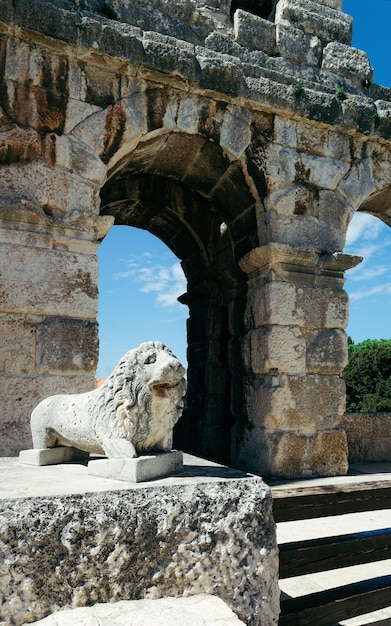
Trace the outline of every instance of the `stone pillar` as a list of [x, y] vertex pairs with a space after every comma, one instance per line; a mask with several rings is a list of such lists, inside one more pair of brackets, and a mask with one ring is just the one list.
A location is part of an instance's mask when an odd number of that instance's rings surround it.
[[30, 414], [35, 405], [46, 396], [58, 393], [82, 392], [93, 388], [98, 352], [98, 339], [96, 318], [98, 302], [96, 244], [88, 229], [83, 233], [80, 226], [54, 220], [39, 207], [26, 201], [6, 199], [3, 195], [0, 205], [0, 256], [1, 278], [0, 305], [0, 377], [1, 391], [0, 428], [0, 456], [16, 455], [20, 449], [31, 447]]
[[315, 475], [324, 476], [345, 474], [348, 466], [348, 451], [345, 432], [337, 428], [345, 410], [345, 387], [340, 375], [347, 362], [347, 343], [345, 331], [348, 319], [348, 298], [343, 288], [345, 271], [358, 263], [361, 258], [339, 253], [321, 255], [312, 250], [293, 248], [284, 244], [268, 244], [252, 251], [241, 260], [240, 266], [248, 276], [248, 297], [245, 317], [246, 331], [243, 342], [243, 355], [246, 372], [245, 412], [248, 423], [236, 435], [233, 447], [233, 460], [235, 464], [265, 476], [278, 476], [290, 478]]

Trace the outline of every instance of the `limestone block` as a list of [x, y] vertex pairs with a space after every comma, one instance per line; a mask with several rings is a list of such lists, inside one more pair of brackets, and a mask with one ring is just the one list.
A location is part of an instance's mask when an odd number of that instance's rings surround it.
[[339, 132], [335, 132], [331, 131], [333, 132], [329, 132], [329, 137], [328, 144], [325, 149], [325, 155], [341, 160], [350, 161], [351, 157], [350, 148], [350, 137], [346, 135]]
[[315, 155], [305, 154], [301, 153], [300, 159], [296, 164], [296, 179], [303, 178], [303, 180], [315, 185], [320, 188], [331, 189], [335, 189], [339, 183], [349, 171], [350, 164], [344, 161], [332, 158]]
[[322, 0], [323, 5], [338, 10], [342, 10], [342, 0]]
[[276, 115], [274, 123], [275, 135], [275, 142], [284, 146], [292, 148], [296, 148], [297, 144], [296, 123], [292, 120], [288, 118], [284, 118]]
[[226, 0], [212, 5], [204, 0], [193, 0], [172, 4], [159, 0], [151, 6], [147, 5], [143, 2], [135, 2], [131, 0], [124, 0], [116, 7], [122, 22], [137, 24], [145, 31], [158, 30], [165, 33], [193, 43], [200, 43], [208, 33], [216, 31], [225, 32], [230, 32], [232, 28], [230, 21], [230, 3]]
[[[41, 156], [42, 149], [41, 142], [38, 132], [33, 130], [20, 128], [14, 124], [10, 125], [4, 123], [4, 127], [0, 132], [0, 164], [9, 164], [14, 162], [27, 161], [32, 161]], [[2, 121], [0, 114], [0, 124]], [[4, 117], [4, 122], [8, 121]]]
[[337, 192], [325, 189], [327, 190], [320, 190], [313, 204], [313, 211], [314, 215], [324, 222], [337, 229], [342, 233], [344, 233], [348, 222], [348, 217], [351, 207], [345, 203]]
[[325, 328], [346, 329], [348, 321], [348, 297], [345, 291], [338, 289], [326, 288], [320, 289], [312, 285], [296, 285], [280, 281], [273, 281], [265, 284], [262, 289], [251, 290], [248, 301], [248, 311], [247, 316], [252, 319], [255, 327], [260, 327], [267, 324], [274, 324], [282, 326], [289, 325], [313, 328]]
[[137, 458], [125, 459], [107, 459], [91, 460], [88, 464], [88, 470], [89, 474], [96, 476], [135, 483], [145, 482], [179, 473], [183, 471], [183, 453], [180, 451], [173, 451], [156, 454], [141, 455]]
[[334, 329], [327, 329], [307, 333], [307, 372], [313, 374], [341, 374], [348, 362], [347, 337], [345, 331]]
[[310, 212], [312, 208], [313, 202], [311, 190], [300, 184], [293, 185], [288, 188], [283, 188], [270, 193], [265, 200], [265, 205], [268, 210], [276, 212], [280, 215], [287, 216], [297, 214], [304, 214]]
[[194, 80], [198, 74], [199, 68], [195, 57], [193, 45], [177, 38], [150, 31], [143, 33], [143, 45], [145, 53], [145, 64], [155, 69], [166, 73], [169, 72], [188, 80]]
[[96, 321], [70, 318], [50, 317], [37, 326], [37, 372], [55, 374], [74, 374], [79, 371], [93, 375], [97, 366], [99, 346], [98, 333], [98, 325]]
[[352, 33], [352, 18], [349, 16], [319, 2], [312, 0], [281, 0], [277, 3], [275, 20], [277, 24], [283, 21], [288, 21], [311, 35], [315, 35], [324, 42], [339, 41], [346, 44], [350, 44]]
[[313, 123], [309, 123], [305, 120], [296, 121], [297, 135], [297, 145], [298, 151], [302, 151], [323, 157], [325, 152], [325, 147], [328, 143], [329, 133], [329, 129]]
[[2, 285], [3, 289], [0, 294], [0, 306], [3, 312], [32, 313], [74, 317], [76, 315], [95, 320], [97, 313], [97, 259], [92, 255], [85, 255], [63, 251], [2, 243], [0, 249], [2, 272]]
[[21, 26], [44, 33], [50, 37], [56, 38], [61, 41], [66, 41], [73, 42], [77, 40], [78, 33], [77, 22], [74, 11], [65, 10], [69, 8], [63, 3], [58, 2], [52, 5], [49, 12], [46, 0], [38, 0], [33, 7], [31, 3], [24, 0], [18, 0], [14, 10], [14, 16], [15, 22]]
[[373, 69], [366, 53], [361, 50], [354, 48], [336, 41], [332, 41], [324, 49], [323, 54], [322, 69], [344, 76], [360, 83], [365, 82], [369, 83], [373, 81]]
[[116, 161], [135, 148], [143, 133], [147, 133], [147, 121], [145, 95], [145, 85], [139, 81], [133, 79], [126, 87], [127, 95], [120, 102], [110, 106], [106, 110], [98, 111], [73, 129], [72, 135], [88, 146], [92, 153], [100, 155], [101, 159], [106, 163], [115, 156]]
[[121, 78], [114, 65], [113, 69], [91, 64], [86, 64], [80, 65], [80, 82], [81, 88], [80, 99], [88, 103], [101, 108], [105, 108], [110, 105], [119, 100], [121, 93]]
[[345, 414], [341, 422], [341, 428], [345, 430], [347, 436], [349, 451], [349, 459], [350, 463], [358, 463], [389, 462], [391, 459], [391, 414], [387, 413], [380, 413], [376, 414], [372, 413], [350, 413]]
[[254, 426], [278, 430], [289, 430], [304, 434], [314, 434], [317, 430], [332, 429], [338, 426], [345, 409], [345, 382], [337, 376], [310, 375], [304, 376], [288, 376], [284, 374], [276, 373], [265, 377], [263, 383], [256, 388], [248, 389], [246, 396], [247, 411], [250, 421]]
[[197, 59], [201, 69], [201, 74], [199, 82], [202, 88], [224, 93], [234, 96], [241, 95], [243, 88], [243, 75], [239, 60], [232, 56], [214, 52], [206, 48], [196, 47], [196, 53]]
[[[267, 217], [268, 221], [267, 230], [259, 228], [260, 242], [263, 244], [269, 241], [284, 243], [292, 247], [296, 245], [302, 248], [313, 249], [320, 251], [330, 252], [342, 249], [345, 243], [345, 233], [339, 229], [336, 225], [331, 224], [312, 215], [299, 214], [287, 217], [281, 216], [272, 213]], [[297, 280], [301, 282], [312, 281], [308, 277], [296, 275]], [[299, 206], [307, 206], [300, 203]]]
[[372, 100], [361, 95], [357, 96], [350, 94], [346, 100], [342, 101], [343, 117], [345, 127], [366, 132], [372, 132], [375, 122], [375, 108]]
[[289, 59], [295, 63], [318, 67], [322, 56], [322, 44], [320, 39], [315, 35], [311, 35], [304, 32], [299, 28], [283, 23], [279, 23], [276, 27], [276, 41], [277, 49], [281, 55]]
[[299, 160], [299, 153], [294, 149], [276, 144], [269, 144], [265, 149], [265, 162], [268, 181], [268, 188], [270, 192], [282, 188], [288, 188], [295, 179], [296, 173], [295, 162]]
[[352, 165], [348, 173], [338, 186], [338, 191], [349, 205], [353, 207], [358, 208], [372, 193], [376, 191], [377, 186], [374, 177], [373, 164], [371, 158], [365, 158], [359, 161], [355, 161]]
[[251, 124], [252, 116], [249, 110], [236, 107], [231, 107], [225, 113], [220, 134], [220, 144], [222, 148], [228, 151], [238, 158], [242, 155], [250, 143], [251, 141]]
[[58, 217], [75, 212], [75, 214], [90, 213], [97, 207], [98, 200], [97, 191], [97, 185], [73, 173], [66, 172], [60, 168], [56, 170], [48, 166], [48, 156], [45, 163], [38, 161], [2, 167], [1, 187], [5, 194], [16, 195], [45, 208], [48, 215]]
[[30, 418], [33, 408], [42, 400], [51, 395], [59, 393], [84, 392], [95, 387], [94, 377], [80, 373], [76, 376], [15, 376], [1, 376], [2, 393], [0, 400], [0, 456], [11, 456], [19, 453], [21, 449], [31, 448], [32, 444]]
[[291, 374], [304, 374], [305, 368], [306, 342], [298, 327], [290, 326], [274, 326], [272, 327], [265, 327], [252, 331], [246, 338], [244, 344], [244, 356], [248, 369], [254, 374], [263, 374], [273, 371], [280, 371]]
[[24, 316], [0, 316], [0, 372], [4, 374], [29, 374], [34, 372], [35, 368], [36, 351], [35, 340], [35, 332], [36, 328], [34, 324], [29, 322]]
[[[320, 188], [334, 189], [349, 170], [349, 164], [344, 161], [305, 152], [299, 152], [293, 149], [270, 144], [265, 151], [267, 172], [269, 181], [269, 189], [289, 187], [292, 183], [292, 181], [315, 185]], [[311, 134], [307, 125], [306, 130], [307, 137], [305, 149], [313, 150], [314, 143], [319, 146], [319, 139], [316, 138], [316, 127], [312, 127], [313, 139], [311, 143]], [[302, 133], [302, 142], [304, 141]]]
[[[182, 99], [179, 104], [179, 109], [177, 115], [176, 114], [177, 119], [175, 123], [181, 130], [192, 133], [196, 133], [198, 129], [199, 117], [198, 104], [197, 100], [193, 97], [188, 97]], [[165, 118], [165, 126], [169, 126], [168, 125]]]
[[38, 620], [58, 610], [124, 600], [193, 596], [206, 593], [218, 596], [247, 624], [255, 626], [272, 626], [277, 624], [279, 611], [278, 560], [270, 490], [261, 479], [254, 477], [233, 477], [226, 468], [191, 457], [185, 460], [184, 473], [149, 484], [133, 484], [90, 476], [83, 465], [50, 466], [34, 468], [20, 464], [14, 459], [4, 460], [0, 471], [8, 486], [7, 495], [1, 500], [0, 546], [7, 559], [0, 562], [0, 620], [16, 624]]
[[276, 43], [275, 38], [276, 36], [274, 23], [240, 9], [237, 9], [234, 15], [234, 32], [237, 43], [244, 47], [256, 50], [261, 50], [270, 56], [274, 56]]
[[244, 624], [222, 600], [214, 596], [205, 594], [183, 598], [166, 597], [158, 600], [150, 600], [120, 601], [115, 603], [99, 604], [92, 606], [66, 610], [56, 613], [34, 623], [41, 626], [75, 626], [75, 624], [83, 624], [83, 626], [110, 626], [114, 624], [159, 624], [159, 626], [172, 626], [175, 622], [183, 626], [205, 626], [206, 622], [210, 626], [239, 626]]
[[289, 479], [313, 476], [323, 476], [346, 475], [348, 468], [348, 450], [345, 431], [339, 430], [323, 431], [315, 434], [307, 435], [291, 432], [285, 432], [255, 428], [248, 432], [240, 445], [235, 463], [249, 471], [265, 476], [277, 476]]
[[52, 50], [49, 55], [42, 47], [11, 39], [6, 60], [5, 79], [8, 84], [8, 105], [11, 116], [20, 124], [34, 128], [42, 132], [54, 132], [61, 133], [64, 127], [68, 95], [67, 83], [68, 79], [68, 66], [66, 57]]
[[55, 150], [56, 154], [55, 159], [57, 165], [71, 171], [76, 171], [84, 178], [102, 183], [106, 174], [106, 169], [98, 155], [92, 152], [84, 145], [72, 136], [63, 135], [61, 136], [56, 136], [55, 143]]
[[388, 140], [391, 136], [391, 103], [383, 100], [377, 100], [375, 104], [376, 106], [376, 111], [374, 119], [375, 124], [374, 131], [380, 134]]

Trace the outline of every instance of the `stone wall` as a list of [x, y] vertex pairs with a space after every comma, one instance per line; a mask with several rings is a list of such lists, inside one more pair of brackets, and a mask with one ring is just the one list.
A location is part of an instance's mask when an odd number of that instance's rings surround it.
[[387, 413], [350, 413], [343, 416], [341, 426], [346, 432], [348, 442], [349, 456], [349, 463], [391, 462], [391, 414]]

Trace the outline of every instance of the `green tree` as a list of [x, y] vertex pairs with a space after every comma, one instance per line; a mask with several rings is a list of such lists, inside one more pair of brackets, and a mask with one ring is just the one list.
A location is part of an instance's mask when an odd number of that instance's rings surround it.
[[343, 377], [346, 383], [347, 403], [346, 408], [347, 412], [391, 412], [391, 340], [374, 340], [368, 339], [356, 345], [349, 337], [348, 342], [349, 362], [343, 373]]

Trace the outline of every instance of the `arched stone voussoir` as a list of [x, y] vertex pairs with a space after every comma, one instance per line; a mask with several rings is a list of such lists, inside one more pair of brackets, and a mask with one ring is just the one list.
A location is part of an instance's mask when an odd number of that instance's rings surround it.
[[373, 165], [373, 161], [371, 157], [367, 157], [359, 161], [354, 162], [349, 171], [340, 182], [337, 188], [338, 193], [344, 200], [348, 204], [357, 210], [366, 198], [376, 191], [376, 185]]
[[138, 92], [118, 101], [104, 109], [95, 113], [79, 124], [72, 130], [71, 135], [87, 147], [89, 151], [99, 157], [102, 163], [110, 169], [127, 154], [135, 148], [143, 135], [147, 133], [146, 115], [147, 108], [142, 91]]
[[365, 200], [360, 207], [360, 211], [363, 211], [377, 217], [390, 226], [391, 226], [391, 182], [390, 184], [374, 193]]

